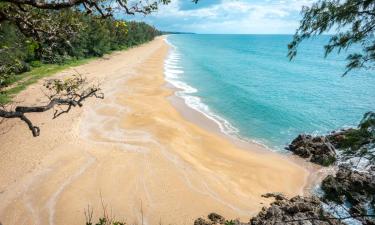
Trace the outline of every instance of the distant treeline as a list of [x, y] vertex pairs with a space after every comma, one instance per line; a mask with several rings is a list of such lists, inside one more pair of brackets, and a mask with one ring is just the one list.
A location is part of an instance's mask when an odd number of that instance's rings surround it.
[[110, 18], [104, 19], [94, 15], [90, 15], [83, 13], [76, 9], [71, 9], [56, 11], [36, 10], [30, 11], [30, 17], [40, 19], [40, 22], [33, 26], [39, 26], [41, 32], [28, 33], [27, 24], [23, 27], [11, 22], [0, 23], [0, 87], [4, 87], [13, 81], [12, 77], [23, 72], [29, 71], [32, 67], [36, 67], [44, 63], [63, 63], [72, 60], [96, 56], [100, 56], [111, 51], [123, 49], [150, 41], [156, 36], [162, 34], [153, 27], [143, 22], [132, 22]]
[[189, 32], [182, 32], [168, 31], [161, 31], [162, 34], [195, 34], [197, 33]]

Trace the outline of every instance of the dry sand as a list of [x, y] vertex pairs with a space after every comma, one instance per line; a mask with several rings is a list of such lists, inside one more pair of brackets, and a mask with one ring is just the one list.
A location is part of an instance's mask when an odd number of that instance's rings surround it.
[[[12, 128], [0, 137], [0, 221], [3, 225], [40, 224], [83, 225], [85, 221], [84, 212], [88, 205], [93, 208], [94, 219], [102, 214], [102, 201], [111, 214], [132, 224], [192, 224], [194, 219], [214, 211], [231, 218], [240, 218], [246, 221], [270, 201], [260, 196], [268, 192], [282, 192], [290, 196], [302, 193], [307, 178], [308, 172], [288, 158], [262, 149], [256, 145], [251, 145], [252, 150], [241, 149], [227, 139], [205, 129], [186, 119], [170, 102], [167, 97], [173, 95], [172, 89], [166, 88], [163, 72], [163, 63], [169, 48], [161, 36], [150, 43], [122, 52], [118, 52], [56, 75], [57, 78], [69, 75], [76, 70], [92, 80], [100, 81], [106, 96], [104, 100], [91, 99], [86, 102], [83, 108], [77, 109], [52, 121], [52, 111], [29, 116], [41, 129], [41, 137], [33, 138], [23, 122], [10, 120], [0, 125], [1, 130]], [[19, 94], [16, 99], [26, 105], [45, 100], [40, 90], [42, 81]]]

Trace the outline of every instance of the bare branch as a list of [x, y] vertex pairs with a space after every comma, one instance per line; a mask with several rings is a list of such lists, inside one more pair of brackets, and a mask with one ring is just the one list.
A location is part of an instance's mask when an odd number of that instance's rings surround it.
[[34, 125], [24, 114], [31, 113], [39, 113], [47, 111], [57, 106], [65, 106], [68, 108], [64, 110], [55, 110], [53, 118], [55, 119], [61, 115], [70, 111], [72, 107], [76, 107], [77, 106], [82, 107], [85, 99], [92, 97], [103, 99], [104, 98], [104, 94], [100, 92], [101, 90], [99, 86], [92, 86], [86, 89], [83, 88], [86, 82], [85, 78], [83, 78], [79, 75], [63, 81], [55, 79], [55, 80], [48, 80], [44, 86], [52, 92], [50, 96], [50, 101], [48, 104], [40, 106], [18, 106], [13, 110], [7, 110], [3, 107], [0, 108], [0, 117], [7, 119], [18, 118], [25, 122], [31, 131], [34, 137], [40, 136], [40, 128]]
[[69, 8], [73, 6], [79, 5], [82, 3], [88, 1], [86, 0], [78, 0], [58, 1], [48, 1], [28, 0], [2, 0], [5, 2], [19, 4], [25, 5], [29, 5], [37, 8], [44, 9], [54, 9], [56, 10], [65, 8]]

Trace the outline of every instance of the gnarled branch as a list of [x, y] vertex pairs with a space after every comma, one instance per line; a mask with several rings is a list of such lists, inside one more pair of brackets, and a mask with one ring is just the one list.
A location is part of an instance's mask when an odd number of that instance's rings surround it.
[[103, 99], [104, 98], [104, 94], [100, 92], [100, 87], [95, 86], [85, 89], [81, 88], [85, 83], [85, 79], [80, 76], [75, 76], [72, 78], [64, 81], [58, 80], [47, 81], [44, 86], [53, 93], [49, 95], [50, 100], [48, 104], [40, 106], [18, 106], [13, 110], [6, 110], [4, 106], [0, 108], [0, 117], [7, 119], [19, 118], [26, 123], [28, 127], [31, 131], [33, 136], [36, 137], [40, 135], [40, 127], [34, 126], [31, 120], [27, 118], [25, 114], [30, 113], [39, 113], [47, 111], [54, 108], [56, 106], [67, 106], [66, 110], [55, 110], [53, 118], [54, 119], [65, 113], [68, 113], [72, 107], [82, 107], [85, 99], [92, 97]]

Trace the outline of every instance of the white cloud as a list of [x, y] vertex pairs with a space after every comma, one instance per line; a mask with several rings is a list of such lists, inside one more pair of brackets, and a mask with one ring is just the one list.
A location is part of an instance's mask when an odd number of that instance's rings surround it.
[[298, 25], [299, 17], [299, 13], [303, 5], [311, 5], [314, 0], [226, 0], [222, 0], [208, 7], [199, 7], [187, 10], [181, 10], [180, 5], [181, 1], [188, 1], [186, 0], [172, 0], [172, 3], [166, 6], [163, 6], [149, 18], [145, 19], [163, 29], [179, 31], [189, 31], [201, 33], [293, 33]]

